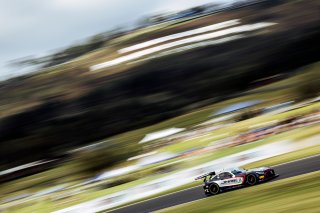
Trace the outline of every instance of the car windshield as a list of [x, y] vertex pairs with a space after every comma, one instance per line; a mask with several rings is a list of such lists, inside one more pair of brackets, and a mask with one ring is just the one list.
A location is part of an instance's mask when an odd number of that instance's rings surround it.
[[236, 174], [243, 173], [247, 170], [245, 170], [241, 168], [237, 168], [239, 167], [235, 168], [231, 168], [230, 171], [231, 173]]

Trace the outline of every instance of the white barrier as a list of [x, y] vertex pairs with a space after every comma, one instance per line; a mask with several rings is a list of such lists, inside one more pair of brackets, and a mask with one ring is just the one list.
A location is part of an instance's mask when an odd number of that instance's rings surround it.
[[128, 55], [121, 56], [112, 60], [94, 65], [90, 67], [90, 71], [94, 71], [105, 68], [113, 66], [141, 58], [143, 58], [149, 55], [156, 53], [176, 47], [190, 44], [213, 39], [216, 39], [220, 37], [227, 36], [234, 34], [240, 34], [252, 31], [258, 30], [272, 26], [278, 23], [266, 22], [259, 22], [261, 23], [248, 24], [224, 29], [204, 34], [196, 35], [191, 37], [185, 38], [167, 43], [161, 44], [157, 46], [152, 46], [152, 47], [128, 54]]

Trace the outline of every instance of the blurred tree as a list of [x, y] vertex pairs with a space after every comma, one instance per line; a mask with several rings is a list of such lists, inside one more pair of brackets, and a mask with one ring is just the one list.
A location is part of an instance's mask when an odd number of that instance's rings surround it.
[[308, 98], [312, 98], [319, 95], [320, 93], [320, 63], [317, 63], [308, 68], [307, 69], [306, 73], [302, 74], [300, 80], [301, 80], [296, 87], [295, 91], [297, 95], [299, 100], [308, 99]]
[[113, 141], [109, 141], [105, 147], [99, 148], [89, 148], [83, 151], [77, 152], [75, 155], [76, 160], [77, 160], [84, 171], [91, 173], [95, 173], [100, 171], [122, 161], [126, 161], [129, 158], [138, 154], [141, 150], [141, 146], [136, 142], [130, 142], [118, 143]]

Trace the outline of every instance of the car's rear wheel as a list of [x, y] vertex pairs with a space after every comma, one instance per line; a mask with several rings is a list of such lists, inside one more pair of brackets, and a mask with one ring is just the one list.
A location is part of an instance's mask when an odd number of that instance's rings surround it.
[[247, 176], [247, 180], [246, 183], [251, 186], [255, 185], [257, 182], [258, 181], [256, 176], [254, 174], [250, 174]]
[[220, 188], [218, 184], [213, 183], [213, 185], [212, 183], [209, 187], [209, 190], [210, 194], [215, 195], [219, 193], [220, 192]]

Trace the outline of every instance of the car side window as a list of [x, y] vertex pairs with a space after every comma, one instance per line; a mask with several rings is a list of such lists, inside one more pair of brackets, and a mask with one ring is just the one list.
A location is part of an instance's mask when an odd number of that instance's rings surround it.
[[232, 178], [233, 176], [230, 172], [226, 172], [225, 178]]
[[212, 181], [220, 180], [219, 176], [217, 175], [214, 176], [209, 179]]
[[231, 172], [235, 175], [240, 174], [242, 172], [238, 170], [234, 170]]
[[222, 174], [219, 174], [219, 179], [223, 180], [224, 178], [224, 173], [220, 173]]
[[219, 176], [221, 180], [231, 178], [233, 177], [231, 173], [227, 172], [222, 172], [224, 173], [219, 174]]

